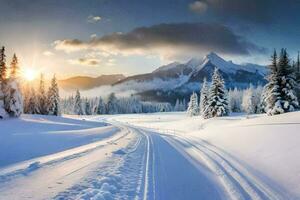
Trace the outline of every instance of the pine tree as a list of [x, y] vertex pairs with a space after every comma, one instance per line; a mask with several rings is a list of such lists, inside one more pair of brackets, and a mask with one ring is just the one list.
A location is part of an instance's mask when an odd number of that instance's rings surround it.
[[2, 85], [5, 81], [7, 77], [7, 71], [6, 62], [5, 47], [3, 46], [0, 51], [0, 82]]
[[295, 67], [295, 72], [296, 82], [295, 91], [299, 102], [300, 96], [300, 56], [298, 51], [297, 61]]
[[176, 99], [176, 102], [174, 107], [174, 111], [180, 111], [181, 108], [179, 107], [181, 106], [180, 103], [179, 99]]
[[255, 113], [255, 101], [254, 97], [255, 98], [253, 89], [252, 84], [248, 89], [244, 91], [242, 102], [242, 106], [244, 111], [248, 114], [252, 114]]
[[27, 115], [28, 111], [28, 104], [30, 96], [30, 93], [29, 84], [25, 84], [27, 85], [23, 86], [22, 90], [23, 100], [23, 113], [26, 113]]
[[241, 106], [242, 102], [243, 91], [237, 89], [237, 87], [233, 88], [235, 89], [229, 91], [228, 95], [229, 107], [232, 113], [233, 112], [241, 112], [242, 110]]
[[266, 78], [268, 81], [263, 90], [261, 104], [262, 111], [267, 113], [274, 106], [276, 101], [279, 97], [280, 92], [279, 91], [278, 81], [279, 77], [277, 72], [278, 70], [278, 59], [276, 50], [274, 50], [273, 54], [271, 57], [271, 65], [269, 65], [270, 72]]
[[45, 87], [44, 75], [42, 73], [40, 76], [40, 80], [38, 92], [37, 96], [38, 98], [38, 109], [40, 113], [38, 114], [46, 115], [48, 114], [47, 105], [47, 98], [46, 94]]
[[193, 93], [190, 97], [190, 101], [189, 102], [187, 111], [188, 115], [192, 117], [193, 116], [195, 116], [199, 114], [198, 98], [197, 94], [194, 91]]
[[212, 78], [212, 81], [211, 86], [209, 90], [208, 100], [208, 104], [206, 109], [204, 112], [204, 118], [218, 117], [222, 116], [226, 116], [229, 114], [228, 101], [225, 87], [223, 78], [222, 77], [217, 68], [215, 68]]
[[277, 61], [276, 50], [272, 57], [272, 63], [270, 66], [270, 74], [268, 77], [268, 84], [264, 87], [263, 101], [263, 105], [268, 115], [274, 115], [293, 111], [299, 107], [299, 103], [297, 98], [295, 94], [295, 87], [296, 83], [295, 80], [294, 71], [291, 66], [287, 53], [285, 49], [282, 49], [280, 54], [279, 61]]
[[106, 106], [102, 98], [100, 97], [99, 97], [97, 109], [97, 114], [106, 114]]
[[0, 119], [6, 118], [8, 116], [6, 111], [4, 107], [5, 107], [5, 102], [4, 102], [6, 94], [6, 75], [7, 67], [6, 69], [5, 49], [3, 46], [0, 51]]
[[87, 98], [85, 101], [85, 114], [87, 115], [91, 115], [92, 114], [91, 109], [91, 103]]
[[110, 114], [118, 114], [118, 110], [117, 99], [115, 95], [115, 93], [111, 93], [108, 98], [107, 105], [107, 113]]
[[10, 71], [10, 78], [18, 79], [20, 76], [20, 70], [17, 56], [15, 55], [17, 54], [14, 54], [12, 59]]
[[4, 100], [4, 107], [8, 114], [13, 117], [19, 117], [23, 111], [23, 101], [19, 83], [19, 70], [18, 61], [16, 55], [14, 54], [11, 64], [11, 73], [9, 78], [6, 82]]
[[35, 90], [32, 86], [30, 89], [30, 94], [27, 107], [27, 114], [38, 114], [40, 113], [38, 109], [38, 103], [36, 95]]
[[186, 111], [187, 107], [185, 97], [182, 102], [182, 111]]
[[208, 94], [209, 90], [208, 92], [209, 89], [206, 78], [204, 78], [201, 90], [200, 91], [200, 114], [203, 115], [205, 111], [206, 107], [207, 109], [208, 99]]
[[79, 90], [77, 90], [76, 93], [74, 105], [74, 114], [81, 115], [83, 115], [84, 114], [82, 106], [82, 102], [81, 97]]
[[51, 81], [51, 86], [49, 88], [48, 93], [47, 97], [48, 95], [47, 101], [48, 99], [47, 107], [48, 105], [47, 111], [48, 109], [48, 114], [52, 115], [56, 115], [56, 116], [60, 115], [60, 103], [59, 90], [56, 78], [56, 76], [54, 75]]

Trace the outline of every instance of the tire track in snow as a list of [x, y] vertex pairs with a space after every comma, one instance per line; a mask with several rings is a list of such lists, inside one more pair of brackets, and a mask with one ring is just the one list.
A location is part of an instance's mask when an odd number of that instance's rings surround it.
[[144, 136], [138, 133], [132, 129], [128, 129], [131, 134], [131, 141], [129, 145], [125, 148], [120, 149], [114, 152], [111, 158], [101, 165], [99, 167], [80, 182], [74, 185], [70, 188], [56, 195], [54, 199], [135, 199], [133, 198], [139, 199], [141, 198], [137, 196], [140, 191], [139, 189], [142, 177], [144, 177], [139, 175], [145, 170], [142, 169], [144, 165], [142, 162], [143, 155], [145, 146], [146, 146]]
[[[146, 131], [144, 129], [136, 128], [136, 130], [145, 136], [145, 142], [150, 145], [145, 145], [144, 171], [143, 186], [142, 194], [137, 199], [149, 200], [160, 199], [204, 199], [221, 199], [217, 187], [214, 186], [200, 170], [188, 161], [186, 156], [182, 155], [174, 146], [169, 144], [161, 135]], [[158, 153], [162, 153], [163, 160], [156, 160]], [[189, 171], [181, 175], [183, 167], [189, 170]], [[156, 188], [156, 184], [161, 187]], [[168, 170], [163, 172], [166, 168]]]
[[[0, 174], [0, 179], [1, 183], [9, 181], [15, 177], [24, 175], [26, 176], [31, 173], [37, 170], [47, 166], [53, 166], [57, 164], [82, 157], [92, 152], [102, 148], [108, 145], [114, 144], [128, 135], [130, 132], [129, 130], [122, 127], [119, 132], [120, 133], [113, 136], [104, 140], [85, 145], [53, 154], [51, 155], [44, 156], [20, 163], [21, 164], [15, 164], [18, 166], [12, 166], [12, 171], [9, 167], [2, 170]], [[82, 168], [87, 166], [87, 165]]]
[[[155, 193], [156, 190], [155, 181], [156, 181], [155, 176], [155, 170], [154, 172], [155, 166], [155, 153], [153, 148], [152, 152], [152, 181], [153, 185], [152, 183], [153, 193], [153, 200], [155, 200], [156, 195], [156, 191]], [[151, 137], [151, 145], [152, 147], [155, 145], [153, 144], [153, 140]]]
[[275, 200], [282, 199], [286, 199], [290, 197], [283, 197], [278, 193], [274, 190], [273, 190], [256, 178], [251, 174], [240, 164], [236, 161], [230, 158], [227, 154], [227, 157], [224, 152], [216, 147], [204, 141], [197, 141], [196, 143], [209, 151], [213, 154], [222, 159], [228, 167], [233, 169], [240, 177], [248, 182], [252, 187], [256, 188], [256, 190], [269, 199]]
[[144, 169], [143, 175], [144, 173], [143, 182], [143, 194], [141, 198], [135, 198], [137, 199], [141, 199], [145, 200], [149, 199], [154, 200], [155, 198], [155, 177], [154, 172], [155, 162], [154, 164], [155, 157], [153, 149], [153, 142], [151, 136], [150, 136], [146, 133], [143, 131], [139, 129], [133, 128], [135, 131], [140, 133], [145, 139], [146, 143], [145, 152], [145, 156], [144, 160], [145, 164]]
[[143, 199], [143, 200], [147, 200], [148, 194], [148, 190], [149, 190], [148, 186], [149, 182], [149, 167], [150, 163], [149, 165], [150, 155], [150, 145], [149, 136], [147, 135], [145, 135], [147, 142], [146, 158], [145, 174], [144, 188]]
[[[275, 200], [284, 199], [278, 194], [263, 184], [259, 181], [250, 177], [248, 173], [244, 174], [239, 170], [233, 166], [233, 164], [222, 156], [214, 151], [210, 148], [200, 143], [194, 144], [184, 137], [180, 136], [173, 136], [171, 140], [169, 135], [165, 135], [166, 140], [178, 148], [182, 148], [182, 146], [186, 146], [187, 144], [193, 147], [195, 151], [205, 162], [210, 169], [219, 177], [221, 182], [231, 198], [232, 199], [253, 199], [257, 200], [266, 199]], [[174, 137], [180, 138], [176, 140]]]

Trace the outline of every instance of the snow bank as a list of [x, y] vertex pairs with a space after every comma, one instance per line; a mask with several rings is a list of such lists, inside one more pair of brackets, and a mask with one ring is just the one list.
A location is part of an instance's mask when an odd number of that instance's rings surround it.
[[34, 115], [24, 115], [20, 118], [16, 119], [0, 120], [0, 167], [4, 167], [8, 165], [38, 157], [55, 153], [72, 148], [87, 144], [111, 136], [118, 131], [117, 129], [104, 123], [98, 122], [85, 121], [77, 119], [71, 119], [62, 117]]

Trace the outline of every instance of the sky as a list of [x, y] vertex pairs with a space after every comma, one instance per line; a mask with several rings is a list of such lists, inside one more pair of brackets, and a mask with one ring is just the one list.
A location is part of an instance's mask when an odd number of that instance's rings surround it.
[[8, 61], [15, 52], [19, 58], [22, 67], [49, 76], [56, 74], [59, 78], [63, 78], [80, 75], [97, 77], [102, 74], [123, 74], [127, 76], [137, 74], [150, 72], [161, 65], [176, 61], [185, 62], [194, 57], [201, 58], [212, 51], [227, 59], [238, 63], [249, 62], [260, 64], [267, 64], [271, 53], [274, 49], [287, 48], [291, 57], [295, 57], [299, 49], [300, 39], [300, 1], [296, 0], [201, 0], [197, 1], [193, 0], [0, 0], [0, 45], [5, 45]]

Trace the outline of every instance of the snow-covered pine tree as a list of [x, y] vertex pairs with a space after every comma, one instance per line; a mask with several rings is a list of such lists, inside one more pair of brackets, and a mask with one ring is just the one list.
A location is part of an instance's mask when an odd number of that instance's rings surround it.
[[184, 104], [183, 106], [183, 101], [181, 100], [179, 100], [178, 111], [185, 111]]
[[200, 91], [200, 104], [199, 102], [200, 108], [200, 114], [202, 115], [204, 113], [208, 103], [208, 95], [209, 89], [208, 84], [206, 78], [204, 78], [201, 90]]
[[186, 103], [186, 99], [184, 98], [182, 102], [182, 111], [186, 111], [187, 107]]
[[295, 67], [296, 85], [297, 84], [295, 87], [295, 91], [299, 102], [300, 96], [300, 56], [298, 51], [297, 61]]
[[4, 107], [8, 114], [12, 117], [19, 117], [23, 111], [23, 102], [22, 95], [21, 93], [19, 80], [20, 76], [20, 71], [18, 63], [18, 60], [15, 54], [14, 55], [11, 63], [11, 67], [10, 69], [11, 71], [9, 79], [7, 81], [5, 89], [4, 106]]
[[0, 82], [2, 85], [5, 81], [7, 77], [7, 69], [6, 62], [5, 47], [3, 46], [0, 51]]
[[241, 106], [242, 102], [243, 91], [238, 89], [237, 88], [236, 86], [234, 89], [229, 91], [228, 95], [229, 107], [232, 113], [233, 112], [241, 112], [242, 110]]
[[98, 97], [91, 99], [90, 104], [91, 102], [91, 114], [93, 115], [97, 114], [98, 104]]
[[118, 110], [117, 99], [115, 95], [115, 93], [111, 93], [108, 98], [107, 105], [107, 113], [110, 114], [118, 114]]
[[194, 91], [193, 93], [190, 97], [190, 100], [188, 104], [188, 108], [187, 111], [188, 115], [192, 117], [193, 116], [195, 116], [199, 114], [198, 98], [197, 94]]
[[260, 85], [258, 86], [254, 89], [254, 96], [253, 101], [254, 109], [254, 113], [261, 113], [261, 103], [260, 105], [262, 95], [263, 87]]
[[74, 114], [78, 115], [82, 115], [84, 114], [82, 106], [82, 102], [81, 97], [79, 90], [77, 90], [76, 93], [74, 105]]
[[176, 102], [174, 107], [174, 111], [180, 111], [180, 103], [179, 99], [176, 99]]
[[23, 113], [26, 113], [27, 115], [28, 111], [28, 104], [30, 95], [29, 92], [30, 94], [29, 84], [25, 84], [22, 89], [23, 103]]
[[30, 114], [38, 114], [40, 113], [38, 109], [38, 105], [37, 100], [35, 89], [31, 86], [30, 91], [28, 102], [27, 107], [26, 105], [27, 109], [26, 108], [27, 112], [25, 113]]
[[272, 63], [270, 66], [270, 74], [268, 77], [268, 83], [264, 89], [263, 99], [265, 107], [265, 111], [266, 111], [268, 115], [273, 115], [280, 114], [293, 111], [299, 107], [299, 103], [297, 98], [295, 94], [295, 87], [296, 83], [295, 80], [294, 71], [291, 66], [286, 50], [282, 48], [278, 63], [277, 61], [276, 50], [272, 57]]
[[6, 64], [5, 47], [2, 47], [0, 51], [0, 119], [6, 118], [8, 115], [6, 111], [5, 110], [4, 106], [4, 102], [6, 83], [6, 75], [7, 69]]
[[255, 107], [254, 103], [255, 99], [254, 94], [253, 87], [251, 84], [250, 87], [244, 91], [243, 95], [242, 104], [243, 112], [244, 110], [247, 114], [251, 114], [255, 113]]
[[217, 68], [215, 68], [212, 78], [212, 81], [211, 86], [209, 90], [208, 100], [208, 104], [203, 116], [205, 118], [218, 117], [223, 116], [227, 116], [229, 113], [228, 103], [227, 94], [223, 79]]
[[52, 115], [56, 115], [57, 116], [61, 114], [60, 111], [60, 103], [59, 90], [56, 78], [56, 76], [54, 75], [51, 81], [51, 85], [48, 90], [48, 99], [47, 97], [48, 104], [47, 102], [48, 109], [47, 107], [48, 114]]
[[20, 69], [18, 59], [16, 55], [17, 54], [14, 54], [12, 59], [10, 71], [10, 78], [17, 79], [21, 78], [20, 77]]
[[38, 114], [46, 115], [48, 114], [47, 105], [47, 97], [45, 87], [44, 75], [42, 73], [40, 76], [40, 81], [37, 95], [38, 99], [37, 97], [38, 103], [38, 109], [40, 113]]
[[106, 114], [106, 106], [102, 98], [103, 97], [99, 97], [97, 109], [97, 114]]
[[91, 115], [92, 114], [91, 103], [89, 99], [85, 99], [85, 107], [84, 105], [85, 110], [85, 114], [87, 115]]
[[276, 50], [274, 50], [272, 57], [271, 55], [271, 59], [272, 63], [269, 66], [270, 71], [267, 77], [266, 78], [268, 81], [268, 83], [264, 86], [262, 94], [261, 103], [261, 111], [267, 113], [270, 109], [271, 111], [272, 106], [274, 106], [277, 98], [279, 98], [279, 92], [278, 79], [279, 79], [277, 71], [278, 65], [278, 58]]

